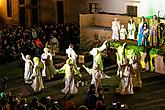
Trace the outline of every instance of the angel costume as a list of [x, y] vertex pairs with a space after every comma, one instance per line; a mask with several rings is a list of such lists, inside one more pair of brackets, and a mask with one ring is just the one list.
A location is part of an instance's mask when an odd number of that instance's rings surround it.
[[65, 81], [65, 85], [64, 89], [61, 90], [61, 92], [65, 94], [69, 93], [72, 94], [76, 94], [78, 91], [77, 87], [76, 87], [74, 79], [74, 75], [78, 75], [79, 73], [80, 72], [76, 70], [75, 67], [72, 62], [72, 59], [68, 59], [67, 58], [66, 63], [61, 69], [56, 72], [61, 73], [65, 73], [64, 79]]
[[30, 78], [30, 77], [32, 73], [33, 66], [33, 62], [30, 60], [31, 56], [30, 55], [26, 55], [26, 59], [25, 57], [21, 52], [22, 58], [25, 62], [24, 75], [24, 77], [25, 83], [30, 84], [31, 83]]
[[34, 92], [40, 92], [43, 88], [44, 90], [44, 87], [42, 77], [40, 69], [41, 71], [41, 69], [39, 61], [39, 58], [38, 57], [34, 57], [33, 59], [34, 63], [33, 74], [31, 75], [31, 79], [33, 79], [33, 82], [31, 86], [33, 88]]

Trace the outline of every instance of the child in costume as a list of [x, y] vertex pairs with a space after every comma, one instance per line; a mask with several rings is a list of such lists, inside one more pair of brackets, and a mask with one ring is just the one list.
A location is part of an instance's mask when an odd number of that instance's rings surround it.
[[120, 39], [123, 40], [124, 40], [127, 34], [127, 31], [124, 27], [124, 25], [121, 25], [120, 32]]
[[33, 66], [33, 62], [30, 60], [31, 56], [30, 55], [26, 55], [26, 58], [22, 52], [21, 54], [22, 58], [25, 62], [24, 75], [24, 79], [25, 83], [30, 84], [31, 83], [30, 78], [30, 77], [32, 73]]
[[34, 63], [33, 74], [31, 75], [31, 79], [33, 79], [33, 82], [31, 86], [33, 88], [34, 92], [40, 92], [43, 88], [44, 90], [44, 87], [41, 73], [41, 69], [40, 62], [38, 57], [34, 57], [33, 59]]

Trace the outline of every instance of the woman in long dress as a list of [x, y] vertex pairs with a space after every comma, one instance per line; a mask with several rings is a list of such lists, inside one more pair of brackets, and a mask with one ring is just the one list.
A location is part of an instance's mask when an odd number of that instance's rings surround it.
[[142, 45], [143, 38], [144, 40], [143, 29], [143, 24], [145, 23], [145, 19], [142, 15], [141, 22], [139, 23], [138, 30], [138, 42], [137, 42], [139, 47], [140, 46]]
[[73, 64], [72, 59], [68, 59], [67, 58], [66, 63], [61, 69], [57, 70], [58, 73], [65, 73], [64, 79], [65, 83], [65, 85], [64, 89], [61, 90], [61, 92], [65, 94], [66, 96], [68, 92], [70, 94], [75, 94], [79, 91], [78, 90], [75, 84], [74, 77], [74, 76], [79, 74], [79, 71], [76, 71], [75, 66]]
[[34, 57], [33, 59], [34, 63], [33, 74], [31, 75], [31, 79], [33, 79], [33, 82], [31, 86], [33, 88], [34, 92], [40, 92], [43, 88], [44, 90], [44, 87], [41, 73], [41, 69], [40, 62], [38, 57]]
[[30, 78], [30, 77], [32, 73], [33, 66], [33, 62], [30, 60], [31, 56], [30, 55], [26, 55], [26, 58], [23, 53], [21, 53], [22, 57], [22, 58], [25, 62], [24, 73], [24, 79], [25, 83], [30, 84], [31, 83]]

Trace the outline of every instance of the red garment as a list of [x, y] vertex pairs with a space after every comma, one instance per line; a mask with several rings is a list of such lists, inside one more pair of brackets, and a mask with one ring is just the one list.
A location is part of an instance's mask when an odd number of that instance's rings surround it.
[[34, 41], [35, 45], [39, 48], [42, 48], [43, 46], [39, 38]]

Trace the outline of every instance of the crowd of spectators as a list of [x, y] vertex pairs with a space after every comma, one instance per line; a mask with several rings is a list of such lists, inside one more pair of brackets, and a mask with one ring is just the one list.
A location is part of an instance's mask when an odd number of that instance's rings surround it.
[[72, 101], [69, 99], [62, 100], [65, 102], [58, 101], [53, 98], [50, 96], [44, 96], [40, 98], [39, 98], [35, 96], [30, 100], [32, 101], [27, 101], [27, 98], [21, 94], [16, 95], [18, 96], [13, 96], [11, 92], [3, 91], [0, 92], [0, 110], [128, 110], [128, 108], [124, 103], [120, 102], [116, 102], [112, 103], [111, 107], [109, 108], [108, 109], [109, 105], [107, 106], [105, 103], [104, 96], [104, 92], [102, 87], [98, 88], [97, 92], [94, 84], [90, 84], [89, 88], [84, 96], [84, 99], [80, 99], [80, 100], [84, 100], [84, 103], [80, 104], [80, 106], [76, 106], [73, 101]]
[[3, 29], [0, 30], [0, 50], [1, 48], [0, 57], [0, 62], [5, 63], [10, 62], [20, 57], [20, 53], [28, 54], [31, 55], [36, 56], [40, 56], [43, 50], [43, 48], [53, 41], [54, 38], [56, 38], [59, 44], [60, 51], [61, 51], [67, 48], [70, 43], [71, 43], [74, 45], [78, 45], [79, 43], [79, 26], [75, 23], [73, 24], [61, 24], [49, 25], [51, 26], [45, 25], [44, 27], [30, 26], [23, 27], [21, 26], [11, 26], [7, 28]]

